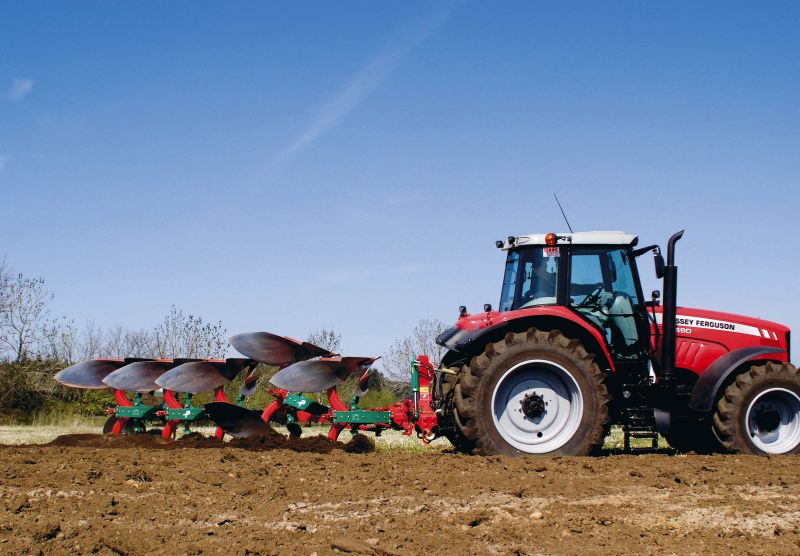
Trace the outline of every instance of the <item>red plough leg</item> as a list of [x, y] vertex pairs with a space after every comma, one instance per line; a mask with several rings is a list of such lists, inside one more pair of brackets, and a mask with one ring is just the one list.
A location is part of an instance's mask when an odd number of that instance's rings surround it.
[[[114, 398], [117, 405], [124, 407], [131, 407], [134, 405], [127, 398], [124, 391], [114, 389]], [[122, 418], [116, 418], [112, 427], [111, 434], [120, 435], [128, 421], [128, 418], [124, 417]]]
[[[175, 437], [176, 432], [176, 428], [180, 421], [172, 419], [174, 420], [167, 420], [162, 430], [162, 438], [167, 439], [171, 439]], [[163, 392], [166, 406], [170, 409], [181, 409], [182, 406], [175, 396], [173, 392], [165, 389]]]
[[[222, 386], [220, 386], [215, 389], [215, 401], [222, 402], [226, 402], [228, 401], [226, 397]], [[221, 427], [217, 426], [214, 434], [215, 438], [222, 440], [224, 436], [224, 432]]]

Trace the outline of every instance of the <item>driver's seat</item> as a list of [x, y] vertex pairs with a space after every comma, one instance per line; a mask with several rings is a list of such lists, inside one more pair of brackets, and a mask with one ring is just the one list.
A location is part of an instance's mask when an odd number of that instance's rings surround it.
[[626, 295], [616, 292], [613, 301], [607, 310], [609, 318], [609, 325], [615, 329], [616, 334], [611, 335], [616, 341], [618, 351], [625, 352], [629, 348], [638, 342], [638, 333], [633, 308], [629, 299]]

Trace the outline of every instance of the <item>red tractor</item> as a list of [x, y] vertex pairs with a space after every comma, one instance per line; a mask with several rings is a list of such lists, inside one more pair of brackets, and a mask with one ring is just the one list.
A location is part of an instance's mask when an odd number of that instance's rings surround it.
[[[498, 311], [486, 304], [482, 313], [469, 314], [462, 305], [457, 324], [437, 337], [437, 343], [447, 348], [437, 399], [439, 431], [461, 450], [505, 454], [589, 454], [601, 447], [612, 423], [622, 425], [628, 443], [630, 436], [656, 439], [658, 431], [678, 450], [706, 452], [724, 449], [740, 453], [779, 454], [800, 452], [800, 374], [790, 363], [790, 331], [786, 326], [750, 317], [676, 306], [677, 276], [674, 253], [682, 230], [669, 239], [666, 265], [658, 246], [637, 247], [637, 237], [620, 232], [525, 235], [495, 242], [508, 255]], [[656, 276], [663, 279], [663, 306], [656, 290], [649, 301], [644, 300], [637, 265], [639, 257], [649, 252], [654, 254]]]
[[[620, 231], [518, 236], [496, 244], [508, 254], [499, 310], [485, 304], [483, 313], [471, 314], [462, 306], [457, 324], [436, 338], [448, 351], [437, 369], [424, 354], [410, 362], [411, 398], [380, 408], [362, 408], [359, 402], [369, 387], [373, 357], [342, 357], [318, 346], [267, 332], [242, 333], [231, 338], [231, 345], [246, 357], [221, 361], [94, 360], [69, 367], [54, 377], [63, 385], [78, 388], [113, 388], [117, 404], [110, 409], [115, 433], [144, 431], [144, 422], [162, 426], [164, 437], [175, 437], [177, 425], [212, 419], [219, 427], [218, 435], [249, 436], [266, 434], [270, 420], [281, 414], [295, 436], [303, 432], [294, 420], [330, 423], [329, 438], [335, 441], [343, 431], [376, 433], [391, 429], [417, 435], [424, 443], [444, 435], [460, 450], [492, 454], [590, 454], [600, 448], [612, 424], [622, 424], [627, 449], [631, 438], [649, 438], [656, 447], [659, 432], [678, 450], [707, 452], [722, 449], [743, 453], [779, 454], [800, 452], [800, 375], [789, 362], [790, 331], [786, 326], [748, 317], [676, 306], [677, 271], [673, 253], [683, 231], [669, 239], [666, 265], [657, 245], [637, 248], [637, 238]], [[275, 400], [261, 410], [246, 409], [245, 400], [254, 390], [256, 364], [279, 368], [270, 379]], [[653, 252], [657, 277], [663, 279], [664, 303], [661, 307], [657, 291], [645, 302], [637, 268], [638, 257]], [[247, 375], [236, 404], [226, 402], [222, 387], [247, 368]], [[349, 376], [358, 376], [357, 387], [348, 404], [340, 399], [338, 388]], [[142, 404], [141, 394], [163, 389], [165, 404]], [[192, 395], [214, 391], [215, 401], [199, 408], [192, 404]], [[327, 406], [305, 396], [309, 392], [327, 392]]]

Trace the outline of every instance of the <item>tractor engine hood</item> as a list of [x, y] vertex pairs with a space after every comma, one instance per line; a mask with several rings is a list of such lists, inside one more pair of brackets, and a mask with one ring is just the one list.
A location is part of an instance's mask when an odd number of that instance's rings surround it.
[[[788, 353], [790, 329], [786, 326], [775, 322], [731, 313], [687, 307], [678, 307], [676, 313], [677, 337], [699, 341], [713, 342], [723, 345], [728, 351], [742, 347], [758, 345], [777, 347]], [[661, 329], [662, 323], [662, 307], [656, 307], [654, 314], [656, 323]], [[648, 311], [652, 319], [653, 313]]]

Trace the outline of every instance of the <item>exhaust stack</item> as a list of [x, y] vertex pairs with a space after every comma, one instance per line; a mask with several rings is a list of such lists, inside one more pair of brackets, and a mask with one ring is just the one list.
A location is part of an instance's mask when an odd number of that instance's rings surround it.
[[669, 380], [673, 377], [675, 370], [676, 331], [677, 285], [678, 269], [675, 263], [675, 245], [682, 237], [684, 229], [673, 235], [669, 240], [667, 254], [667, 263], [665, 270], [663, 284], [664, 293], [663, 300], [662, 325], [662, 367], [661, 371], [663, 379]]

